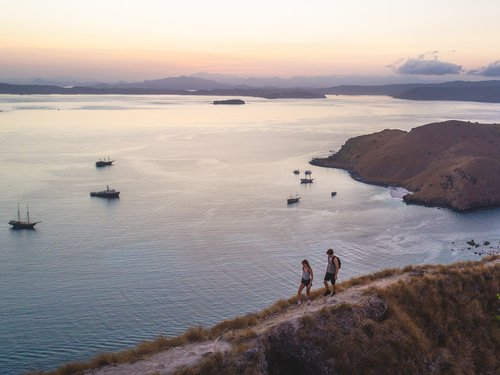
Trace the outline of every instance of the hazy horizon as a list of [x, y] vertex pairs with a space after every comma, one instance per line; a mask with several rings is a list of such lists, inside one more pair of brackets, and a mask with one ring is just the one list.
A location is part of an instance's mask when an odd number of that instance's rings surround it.
[[500, 11], [500, 3], [492, 0], [482, 0], [472, 3], [447, 0], [438, 3], [425, 0], [418, 2], [392, 2], [388, 0], [347, 2], [319, 0], [312, 3], [301, 0], [245, 3], [225, 0], [206, 2], [191, 0], [173, 4], [155, 0], [146, 0], [140, 3], [131, 0], [106, 2], [91, 0], [86, 2], [53, 0], [49, 3], [35, 0], [5, 0], [0, 18], [3, 27], [1, 41], [0, 79], [13, 81], [32, 78], [51, 79], [62, 77], [92, 82], [140, 81], [185, 75], [190, 76], [202, 72], [243, 77], [354, 77], [408, 82], [465, 79], [493, 79], [500, 76], [500, 43], [497, 38], [500, 28], [496, 19]]

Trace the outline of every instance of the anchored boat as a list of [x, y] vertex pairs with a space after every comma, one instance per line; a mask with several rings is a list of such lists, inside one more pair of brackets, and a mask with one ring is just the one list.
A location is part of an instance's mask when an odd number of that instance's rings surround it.
[[27, 221], [21, 220], [20, 214], [19, 203], [18, 204], [18, 219], [9, 221], [9, 225], [11, 225], [13, 230], [14, 229], [36, 229], [34, 228], [36, 224], [40, 223], [40, 221], [36, 222], [34, 222], [30, 221], [29, 210], [28, 205], [26, 206], [27, 210]]
[[301, 198], [297, 193], [296, 196], [290, 196], [287, 200], [287, 204], [291, 204], [299, 202], [299, 201]]
[[119, 198], [119, 196], [120, 192], [115, 190], [116, 189], [110, 189], [108, 185], [106, 186], [106, 190], [94, 192], [90, 192], [90, 196], [93, 197], [113, 198]]
[[96, 168], [97, 167], [111, 166], [114, 161], [113, 159], [112, 161], [108, 155], [108, 159], [106, 160], [105, 158], [103, 159], [100, 158], [95, 164]]
[[300, 180], [302, 185], [303, 184], [313, 183], [314, 178], [311, 178], [311, 171], [306, 171], [305, 174], [304, 178], [301, 178]]

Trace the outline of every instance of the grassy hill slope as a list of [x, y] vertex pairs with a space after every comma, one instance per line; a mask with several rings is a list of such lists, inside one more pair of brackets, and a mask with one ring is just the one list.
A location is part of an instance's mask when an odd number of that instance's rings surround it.
[[171, 338], [162, 337], [127, 351], [103, 354], [86, 363], [70, 363], [51, 373], [58, 375], [81, 374], [95, 375], [170, 374], [381, 374], [498, 374], [500, 366], [500, 257], [494, 255], [479, 262], [458, 263], [446, 266], [421, 266], [387, 270], [347, 281], [339, 285], [339, 291], [335, 297], [322, 297], [322, 290], [317, 290], [311, 306], [296, 306], [296, 297], [278, 302], [266, 310], [222, 322], [210, 329], [192, 328], [182, 336]]

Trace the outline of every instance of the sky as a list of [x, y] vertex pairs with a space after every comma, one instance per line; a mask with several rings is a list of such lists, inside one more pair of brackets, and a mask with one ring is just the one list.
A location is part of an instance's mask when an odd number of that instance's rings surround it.
[[494, 79], [500, 77], [500, 1], [496, 0], [349, 0], [136, 0], [0, 0], [0, 79], [72, 77], [76, 79], [92, 81], [145, 80], [203, 72], [245, 76], [402, 76], [411, 81], [419, 77], [454, 77]]

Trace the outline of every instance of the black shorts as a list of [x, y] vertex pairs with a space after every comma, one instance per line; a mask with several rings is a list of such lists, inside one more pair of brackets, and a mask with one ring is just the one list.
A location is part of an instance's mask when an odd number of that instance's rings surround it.
[[303, 284], [307, 287], [307, 285], [308, 287], [311, 281], [310, 279], [308, 280], [306, 280], [302, 279], [301, 282]]
[[335, 285], [335, 274], [333, 273], [326, 272], [324, 279], [324, 280], [328, 282], [329, 281], [331, 281], [332, 285]]

